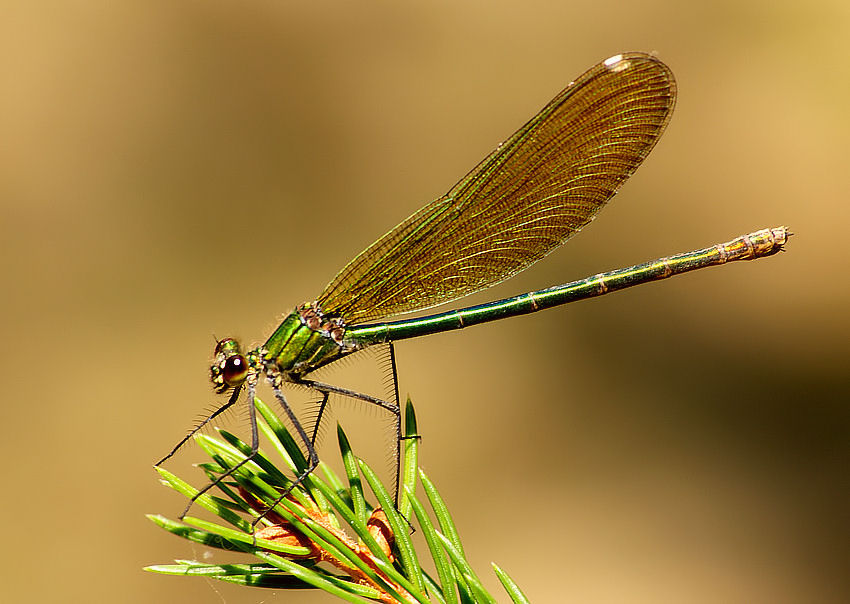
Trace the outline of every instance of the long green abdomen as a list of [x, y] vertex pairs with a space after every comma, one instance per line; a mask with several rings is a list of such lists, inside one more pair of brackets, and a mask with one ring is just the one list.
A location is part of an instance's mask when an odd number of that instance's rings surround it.
[[494, 302], [414, 319], [350, 327], [346, 332], [345, 344], [361, 347], [456, 329], [540, 310], [579, 300], [601, 295], [647, 282], [666, 278], [705, 267], [734, 261], [756, 259], [774, 254], [782, 249], [789, 234], [784, 226], [746, 234], [726, 243], [596, 275], [582, 280]]

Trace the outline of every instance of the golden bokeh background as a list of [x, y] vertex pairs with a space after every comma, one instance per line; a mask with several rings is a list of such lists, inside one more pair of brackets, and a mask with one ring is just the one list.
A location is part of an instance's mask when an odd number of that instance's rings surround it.
[[[414, 397], [423, 436], [421, 462], [450, 503], [471, 560], [489, 588], [500, 594], [490, 560], [510, 573], [534, 602], [845, 602], [850, 600], [848, 486], [850, 451], [850, 339], [847, 226], [850, 215], [850, 5], [845, 1], [596, 2], [226, 2], [4, 2], [0, 33], [0, 237], [4, 462], [2, 596], [4, 602], [329, 602], [326, 594], [263, 591], [144, 573], [141, 566], [207, 555], [150, 524], [143, 513], [180, 514], [182, 500], [159, 484], [151, 466], [215, 399], [206, 380], [214, 333], [261, 343], [282, 313], [315, 295], [352, 256], [427, 200], [440, 194], [591, 64], [624, 50], [656, 51], [677, 75], [680, 95], [673, 122], [649, 159], [592, 226], [544, 262], [472, 301], [494, 299], [732, 238], [758, 228], [787, 223], [796, 233], [784, 255], [707, 271], [498, 324], [399, 344], [401, 391]], [[168, 467], [200, 483], [194, 446]], [[354, 413], [346, 425], [356, 448], [370, 439]], [[242, 410], [224, 422], [228, 428], [248, 434]]]

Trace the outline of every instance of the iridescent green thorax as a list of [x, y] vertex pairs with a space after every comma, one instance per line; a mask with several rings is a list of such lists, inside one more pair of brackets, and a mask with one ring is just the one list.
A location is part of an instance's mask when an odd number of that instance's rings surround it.
[[345, 326], [342, 318], [331, 318], [324, 316], [316, 303], [305, 303], [297, 308], [284, 319], [262, 348], [263, 359], [267, 365], [272, 364], [285, 378], [304, 375], [345, 355], [358, 350], [358, 346], [344, 342]]

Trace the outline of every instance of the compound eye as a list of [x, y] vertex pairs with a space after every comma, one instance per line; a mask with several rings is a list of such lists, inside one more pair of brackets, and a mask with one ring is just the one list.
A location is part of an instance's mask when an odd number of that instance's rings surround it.
[[240, 351], [239, 343], [235, 340], [231, 338], [226, 338], [217, 342], [214, 353], [216, 355], [223, 353], [226, 354], [236, 352], [234, 353], [239, 353]]
[[227, 386], [234, 387], [239, 385], [246, 380], [248, 372], [248, 363], [244, 356], [236, 354], [230, 357], [225, 361], [222, 371], [222, 376], [224, 381]]

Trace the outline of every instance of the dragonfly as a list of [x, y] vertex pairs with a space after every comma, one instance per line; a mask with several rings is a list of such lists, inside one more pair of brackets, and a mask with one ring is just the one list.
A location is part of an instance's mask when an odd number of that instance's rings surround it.
[[[215, 392], [230, 393], [225, 402], [187, 434], [157, 465], [172, 457], [194, 434], [236, 403], [246, 390], [252, 437], [251, 451], [243, 461], [215, 479], [192, 498], [183, 515], [200, 496], [256, 456], [259, 444], [254, 396], [261, 381], [267, 381], [307, 452], [308, 465], [279, 498], [279, 502], [317, 467], [316, 436], [331, 394], [364, 401], [385, 410], [394, 418], [396, 442], [396, 477], [400, 464], [401, 422], [394, 343], [400, 340], [443, 332], [537, 311], [715, 265], [770, 256], [784, 249], [789, 232], [785, 227], [761, 229], [723, 243], [497, 301], [415, 318], [385, 319], [442, 305], [504, 281], [558, 248], [590, 222], [649, 154], [670, 121], [678, 89], [670, 68], [653, 55], [631, 51], [601, 61], [572, 82], [519, 130], [503, 142], [444, 195], [423, 207], [356, 256], [314, 300], [295, 307], [261, 346], [244, 351], [236, 338], [217, 340], [210, 372]], [[372, 346], [388, 347], [394, 393], [385, 399], [316, 380], [313, 372]], [[321, 397], [310, 435], [294, 412], [282, 389], [287, 383], [306, 387]]]

